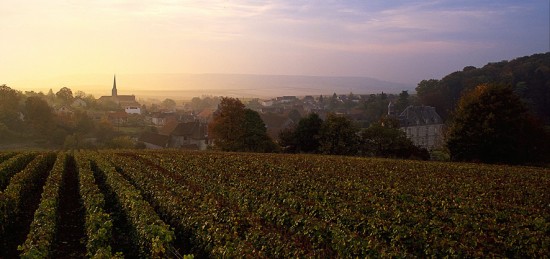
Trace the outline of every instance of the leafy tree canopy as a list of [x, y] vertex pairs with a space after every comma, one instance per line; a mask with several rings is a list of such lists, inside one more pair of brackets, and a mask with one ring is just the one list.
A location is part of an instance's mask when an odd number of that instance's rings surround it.
[[71, 89], [66, 87], [62, 87], [56, 94], [57, 98], [64, 104], [70, 104], [73, 100], [74, 99], [73, 94]]
[[362, 142], [361, 149], [362, 155], [380, 157], [403, 158], [414, 158], [429, 159], [429, 154], [427, 150], [416, 147], [411, 140], [407, 138], [405, 132], [399, 129], [399, 123], [397, 120], [389, 118], [385, 118], [378, 123], [375, 123], [361, 132], [361, 138]]
[[342, 155], [353, 155], [357, 154], [359, 141], [359, 136], [357, 135], [358, 129], [351, 120], [343, 116], [339, 116], [331, 113], [327, 117], [320, 130], [320, 137], [319, 141], [320, 147], [320, 151], [325, 154]]
[[224, 97], [221, 101], [212, 121], [209, 125], [209, 136], [214, 142], [215, 147], [225, 151], [269, 152], [274, 150], [275, 146], [267, 134], [265, 126], [258, 113], [249, 109], [245, 109], [244, 105], [239, 99]]
[[176, 107], [176, 103], [173, 99], [167, 98], [166, 99], [162, 101], [162, 106], [166, 108], [167, 109], [171, 110], [175, 108]]
[[481, 68], [476, 68], [472, 66], [467, 66], [463, 70], [452, 73], [444, 77], [440, 80], [433, 79], [427, 80], [422, 80], [418, 85], [416, 89], [419, 98], [422, 104], [436, 107], [437, 110], [444, 119], [448, 118], [450, 113], [454, 110], [463, 92], [473, 89], [482, 84], [497, 84], [511, 86], [537, 117], [541, 118], [545, 124], [550, 124], [550, 83], [550, 52], [540, 54], [535, 54], [530, 56], [522, 57], [509, 61], [505, 61], [489, 63]]
[[535, 161], [541, 159], [547, 151], [547, 135], [542, 128], [528, 112], [527, 108], [513, 91], [512, 87], [493, 84], [494, 85], [481, 85], [468, 92], [460, 99], [451, 125], [448, 132], [447, 145], [451, 154], [451, 159], [458, 161], [478, 161], [492, 163], [522, 163]]
[[319, 140], [320, 136], [319, 136], [321, 127], [323, 123], [322, 119], [315, 113], [311, 113], [306, 117], [300, 119], [297, 126], [293, 128], [287, 129], [282, 131], [279, 136], [281, 146], [285, 149], [286, 152], [309, 153], [317, 153], [320, 147]]

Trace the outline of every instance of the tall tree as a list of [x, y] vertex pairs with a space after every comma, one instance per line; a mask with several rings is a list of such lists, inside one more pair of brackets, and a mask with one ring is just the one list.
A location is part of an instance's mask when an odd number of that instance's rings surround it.
[[279, 135], [280, 143], [286, 152], [295, 153], [293, 152], [304, 153], [315, 153], [319, 152], [319, 146], [320, 130], [323, 124], [322, 119], [315, 113], [310, 113], [307, 117], [300, 119], [296, 127], [283, 130]]
[[447, 140], [447, 144], [453, 160], [464, 161], [478, 161], [492, 163], [524, 163], [539, 159], [548, 147], [546, 142], [547, 136], [543, 129], [535, 123], [525, 106], [517, 95], [515, 95], [511, 87], [499, 85], [480, 85], [463, 96], [460, 100], [454, 115], [454, 119], [450, 127]]
[[66, 87], [62, 87], [56, 94], [57, 98], [64, 104], [70, 104], [73, 100], [74, 99], [73, 94], [71, 89]]
[[319, 141], [320, 136], [320, 132], [323, 122], [321, 118], [315, 113], [311, 113], [306, 117], [300, 120], [296, 128], [295, 135], [297, 146], [297, 152], [311, 153], [315, 153], [319, 151], [320, 144]]
[[410, 96], [406, 90], [403, 90], [399, 95], [396, 105], [397, 110], [399, 113], [405, 110], [411, 103], [409, 98]]
[[357, 134], [359, 130], [350, 119], [330, 113], [320, 129], [320, 138], [319, 142], [320, 146], [320, 151], [325, 154], [344, 155], [353, 155], [357, 154], [358, 150], [359, 138]]
[[21, 126], [21, 121], [19, 113], [19, 103], [21, 99], [21, 93], [9, 87], [5, 85], [0, 85], [0, 124], [3, 124], [7, 129], [12, 130], [18, 130]]
[[245, 120], [244, 111], [245, 105], [239, 100], [234, 98], [224, 97], [220, 103], [218, 109], [214, 115], [213, 119], [208, 128], [209, 130], [209, 137], [214, 141], [214, 145], [224, 151], [232, 151], [243, 150], [243, 145], [242, 140], [244, 136], [243, 128], [244, 120]]
[[275, 143], [271, 139], [267, 134], [267, 130], [265, 124], [257, 112], [250, 109], [244, 109], [244, 124], [242, 125], [244, 133], [243, 136], [243, 150], [237, 150], [235, 151], [258, 152], [271, 152], [275, 151], [276, 147]]
[[261, 119], [258, 113], [249, 109], [245, 109], [244, 105], [239, 99], [224, 97], [221, 101], [212, 121], [209, 125], [209, 136], [214, 142], [215, 147], [225, 151], [238, 151], [261, 152], [270, 152], [274, 150], [275, 146], [267, 134], [265, 125]]
[[49, 136], [54, 128], [54, 117], [53, 112], [51, 108], [45, 100], [39, 97], [28, 97], [25, 102], [25, 122], [29, 124], [32, 132], [37, 136]]
[[166, 99], [162, 101], [162, 106], [167, 109], [169, 110], [173, 110], [176, 106], [176, 102], [173, 99], [167, 98]]

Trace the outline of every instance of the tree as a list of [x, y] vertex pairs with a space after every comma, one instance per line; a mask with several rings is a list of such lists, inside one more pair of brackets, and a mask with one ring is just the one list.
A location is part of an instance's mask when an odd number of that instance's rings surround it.
[[388, 111], [388, 106], [389, 102], [387, 94], [383, 93], [379, 94], [372, 94], [368, 99], [364, 105], [365, 113], [365, 117], [368, 123], [374, 123], [380, 120]]
[[295, 153], [297, 145], [296, 140], [295, 133], [296, 129], [293, 127], [289, 127], [282, 130], [280, 131], [278, 136], [279, 138], [279, 144], [283, 152], [290, 153]]
[[238, 151], [269, 152], [274, 150], [274, 144], [267, 135], [265, 126], [258, 113], [249, 109], [245, 109], [245, 107], [240, 100], [234, 98], [224, 97], [221, 101], [212, 121], [209, 125], [209, 136], [214, 142], [215, 147], [225, 151]]
[[547, 142], [548, 137], [541, 126], [537, 124], [517, 95], [515, 95], [511, 87], [499, 85], [481, 85], [462, 96], [454, 114], [454, 118], [448, 132], [447, 145], [451, 155], [451, 159], [457, 161], [477, 161], [491, 163], [523, 163], [541, 159], [548, 147]]
[[162, 106], [169, 110], [173, 110], [176, 106], [176, 102], [173, 99], [167, 98], [162, 102]]
[[435, 79], [430, 79], [428, 80], [423, 80], [419, 83], [415, 89], [417, 93], [417, 95], [421, 98], [430, 93], [435, 91], [436, 90], [440, 87], [440, 81]]
[[25, 117], [25, 121], [30, 127], [32, 132], [37, 136], [49, 136], [52, 131], [54, 127], [54, 116], [53, 112], [51, 108], [45, 100], [39, 97], [28, 97], [25, 102], [25, 107], [24, 111]]
[[335, 94], [337, 93], [333, 93], [333, 94], [329, 101], [329, 109], [332, 110], [337, 109], [339, 105], [339, 100], [337, 95]]
[[56, 97], [64, 104], [70, 104], [73, 100], [74, 99], [73, 94], [71, 89], [66, 87], [62, 87], [56, 94]]
[[0, 85], [0, 123], [4, 125], [8, 130], [15, 131], [19, 131], [22, 125], [19, 112], [19, 102], [21, 99], [21, 93], [9, 87], [5, 85]]
[[295, 136], [297, 145], [297, 152], [311, 153], [315, 153], [319, 151], [320, 144], [319, 141], [320, 136], [320, 132], [323, 122], [321, 118], [315, 113], [311, 113], [306, 117], [300, 120], [296, 128]]
[[50, 88], [47, 95], [47, 101], [51, 104], [53, 104], [54, 103], [56, 98], [55, 94], [54, 94], [52, 89]]
[[106, 143], [108, 142], [113, 138], [115, 137], [116, 133], [112, 123], [105, 119], [102, 119], [97, 125], [96, 135], [97, 135], [99, 143], [100, 142]]
[[243, 150], [238, 151], [255, 152], [271, 152], [275, 151], [276, 147], [275, 143], [271, 140], [267, 134], [266, 127], [258, 112], [254, 111], [250, 109], [245, 109], [244, 112], [244, 124], [242, 125], [244, 133], [243, 138]]
[[88, 116], [87, 112], [83, 111], [76, 111], [74, 115], [75, 125], [74, 129], [76, 133], [83, 135], [86, 135], [90, 133], [94, 130], [95, 126], [95, 125], [92, 119]]
[[342, 155], [357, 155], [359, 140], [357, 133], [359, 130], [350, 119], [330, 113], [320, 129], [320, 137], [319, 141], [320, 147], [320, 151], [325, 154]]
[[407, 138], [405, 132], [399, 129], [399, 123], [396, 119], [386, 118], [378, 122], [373, 124], [368, 128], [361, 132], [361, 151], [363, 155], [370, 156], [400, 158], [407, 158], [416, 157], [424, 159], [429, 159], [429, 153], [425, 149], [423, 150], [415, 146], [411, 140]]
[[110, 148], [115, 149], [131, 149], [136, 147], [136, 143], [128, 136], [117, 136], [119, 137], [114, 137], [108, 144], [107, 146]]
[[319, 146], [320, 130], [323, 124], [323, 122], [319, 116], [315, 113], [311, 113], [306, 117], [301, 119], [296, 127], [283, 130], [279, 135], [280, 143], [286, 152], [311, 153], [315, 153], [319, 152]]
[[244, 124], [244, 106], [240, 100], [227, 97], [223, 97], [217, 111], [214, 115], [213, 119], [208, 128], [209, 130], [209, 137], [214, 141], [214, 145], [220, 149], [226, 151], [233, 151], [242, 150], [243, 146], [241, 141], [244, 136], [242, 125]]
[[398, 100], [396, 104], [397, 111], [399, 112], [398, 114], [406, 109], [410, 104], [409, 96], [408, 91], [404, 90], [399, 95]]

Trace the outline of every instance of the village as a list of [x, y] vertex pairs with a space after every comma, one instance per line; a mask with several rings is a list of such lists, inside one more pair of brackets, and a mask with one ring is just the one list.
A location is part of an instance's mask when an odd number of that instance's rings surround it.
[[[214, 144], [208, 137], [208, 125], [212, 120], [220, 101], [220, 97], [209, 96], [195, 97], [189, 101], [176, 102], [172, 99], [154, 102], [137, 100], [135, 95], [119, 95], [115, 76], [110, 96], [102, 96], [96, 99], [92, 96], [78, 95], [69, 103], [53, 106], [54, 112], [60, 120], [73, 125], [83, 115], [108, 131], [97, 137], [86, 133], [78, 140], [66, 139], [64, 146], [75, 145], [77, 141], [80, 146], [97, 146], [97, 142], [109, 135], [127, 142], [126, 148], [131, 142], [139, 147], [152, 149], [171, 148], [193, 150], [206, 150]], [[414, 97], [404, 91], [399, 94], [389, 94], [385, 93], [362, 95], [352, 93], [314, 96], [282, 96], [269, 99], [248, 99], [242, 100], [247, 108], [258, 112], [265, 125], [267, 133], [273, 141], [277, 142], [282, 131], [296, 126], [301, 119], [314, 112], [323, 120], [330, 113], [347, 117], [360, 127], [365, 128], [387, 116], [395, 118], [399, 121], [401, 129], [416, 146], [432, 150], [438, 148], [442, 144], [443, 121], [433, 107], [418, 105]], [[124, 91], [130, 87], [123, 87]]]

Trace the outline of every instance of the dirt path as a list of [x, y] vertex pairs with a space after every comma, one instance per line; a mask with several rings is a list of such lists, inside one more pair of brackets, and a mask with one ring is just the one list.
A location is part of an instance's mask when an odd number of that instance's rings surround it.
[[71, 155], [68, 159], [60, 195], [57, 239], [53, 248], [53, 258], [83, 258], [86, 252], [85, 243], [85, 232], [84, 227], [85, 215], [85, 211], [81, 202], [79, 193], [78, 172], [74, 159]]

